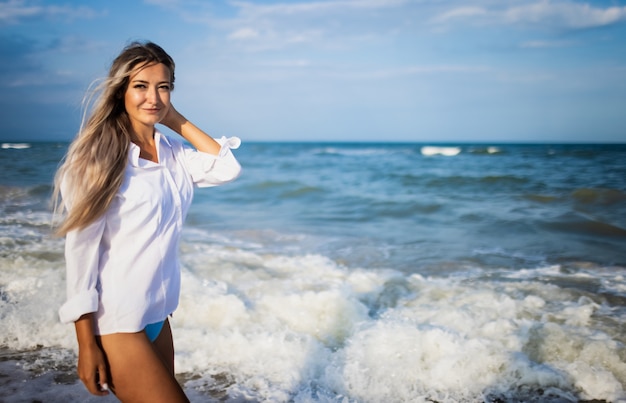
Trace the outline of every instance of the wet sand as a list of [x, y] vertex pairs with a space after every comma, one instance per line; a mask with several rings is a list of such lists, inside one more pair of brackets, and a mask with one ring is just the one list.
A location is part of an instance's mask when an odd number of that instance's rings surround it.
[[[37, 403], [72, 402], [97, 403], [119, 402], [114, 396], [99, 397], [90, 395], [77, 377], [75, 365], [75, 355], [71, 352], [64, 352], [57, 349], [40, 348], [35, 350], [23, 351], [17, 351], [0, 348], [0, 403]], [[196, 387], [185, 387], [185, 392], [192, 402], [215, 402], [224, 401], [228, 394], [225, 388], [229, 383], [226, 377], [216, 377], [214, 385], [194, 385], [194, 377], [184, 374], [180, 374], [176, 376], [180, 383], [184, 385], [188, 383]]]

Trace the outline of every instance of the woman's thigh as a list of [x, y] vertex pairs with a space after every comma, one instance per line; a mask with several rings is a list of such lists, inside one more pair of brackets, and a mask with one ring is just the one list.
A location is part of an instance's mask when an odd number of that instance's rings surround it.
[[179, 385], [157, 350], [142, 331], [138, 333], [120, 333], [101, 336], [100, 341], [108, 362], [111, 379], [109, 383], [117, 397], [124, 402], [184, 402], [188, 401]]
[[168, 319], [166, 319], [160, 333], [153, 343], [154, 348], [156, 349], [164, 364], [172, 376], [175, 374], [174, 369], [174, 351], [172, 335], [171, 330]]

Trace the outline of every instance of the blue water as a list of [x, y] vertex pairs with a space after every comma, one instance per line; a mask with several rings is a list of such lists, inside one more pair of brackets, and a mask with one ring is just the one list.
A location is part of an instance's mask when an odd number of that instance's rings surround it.
[[[182, 242], [183, 282], [181, 304], [173, 319], [177, 371], [193, 401], [393, 402], [524, 401], [571, 402], [586, 400], [626, 401], [626, 189], [626, 145], [319, 143], [251, 143], [245, 140], [236, 154], [243, 167], [242, 177], [222, 187], [197, 190]], [[18, 384], [32, 370], [31, 385], [44, 382], [43, 371], [72, 380], [23, 391], [19, 398], [0, 387], [0, 400], [87, 399], [73, 374], [75, 340], [71, 326], [59, 324], [56, 311], [64, 299], [63, 240], [50, 236], [50, 183], [67, 144], [41, 143], [18, 145], [5, 143], [0, 150], [0, 334], [0, 351], [39, 351], [20, 362], [20, 376], [0, 371]]]
[[[602, 265], [626, 265], [626, 147], [622, 145], [491, 145], [491, 154], [485, 145], [461, 145], [462, 153], [452, 157], [421, 155], [421, 144], [256, 144], [243, 145], [239, 153], [245, 172], [236, 183], [219, 189], [198, 192], [196, 205], [190, 217], [192, 225], [233, 230], [270, 231], [306, 237], [289, 246], [301, 251], [318, 252], [360, 267], [389, 267], [409, 272], [436, 271], [441, 266], [476, 264], [485, 267], [531, 267], [543, 264], [589, 261]], [[255, 241], [271, 249], [277, 240], [260, 235]]]

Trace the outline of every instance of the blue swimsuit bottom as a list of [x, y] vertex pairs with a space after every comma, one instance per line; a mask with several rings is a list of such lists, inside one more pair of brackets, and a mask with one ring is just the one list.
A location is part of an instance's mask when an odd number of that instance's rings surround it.
[[156, 340], [160, 333], [164, 324], [164, 320], [159, 322], [147, 325], [144, 330], [150, 341], [153, 342]]

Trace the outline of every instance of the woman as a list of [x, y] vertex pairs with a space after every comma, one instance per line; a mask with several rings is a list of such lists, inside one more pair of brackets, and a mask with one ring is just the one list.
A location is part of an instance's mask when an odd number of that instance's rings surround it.
[[[74, 323], [78, 342], [78, 374], [88, 390], [95, 395], [107, 395], [110, 389], [121, 401], [179, 402], [188, 400], [174, 376], [174, 350], [168, 317], [178, 306], [180, 275], [177, 251], [183, 222], [191, 202], [194, 186], [214, 186], [233, 180], [239, 175], [240, 167], [230, 150], [239, 147], [239, 138], [215, 140], [184, 118], [169, 102], [174, 83], [174, 63], [171, 57], [155, 43], [135, 43], [126, 47], [113, 62], [108, 76], [99, 87], [99, 96], [90, 116], [71, 145], [55, 180], [55, 194], [60, 195], [67, 213], [57, 232], [66, 236], [67, 300], [59, 310], [61, 322]], [[158, 123], [165, 125], [188, 141], [195, 149], [183, 146], [183, 142], [163, 136], [154, 126]]]

